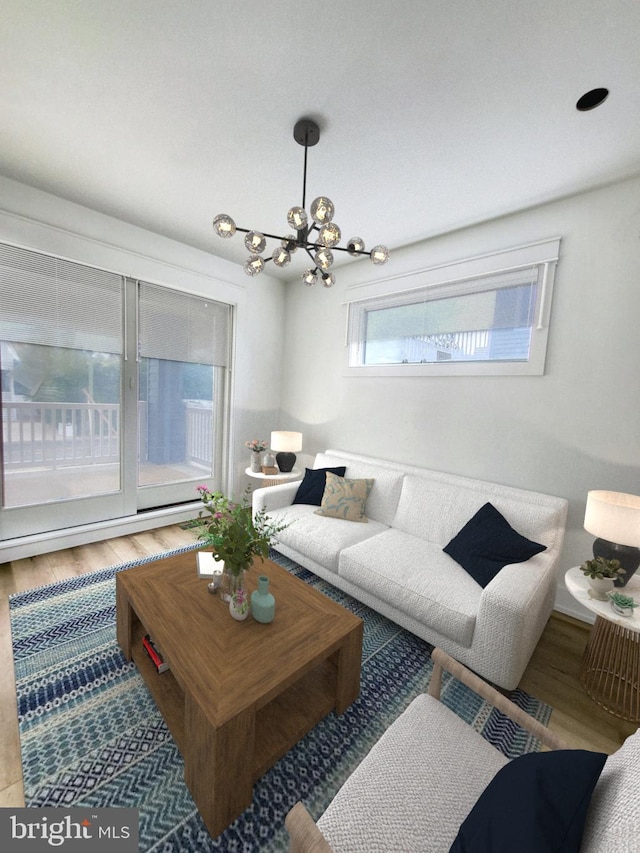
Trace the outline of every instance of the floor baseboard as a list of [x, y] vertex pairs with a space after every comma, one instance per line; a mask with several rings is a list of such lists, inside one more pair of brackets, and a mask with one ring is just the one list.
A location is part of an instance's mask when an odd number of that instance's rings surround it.
[[141, 512], [133, 516], [90, 524], [13, 539], [0, 542], [0, 563], [28, 558], [49, 551], [61, 550], [156, 528], [190, 521], [197, 517], [203, 506], [199, 501], [177, 506]]

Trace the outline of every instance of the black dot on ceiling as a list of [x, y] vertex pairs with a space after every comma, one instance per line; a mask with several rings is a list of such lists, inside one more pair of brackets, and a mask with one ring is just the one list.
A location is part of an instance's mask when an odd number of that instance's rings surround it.
[[579, 99], [576, 104], [576, 109], [579, 111], [588, 111], [597, 107], [605, 101], [609, 94], [609, 90], [605, 88], [596, 88], [587, 92], [582, 96]]

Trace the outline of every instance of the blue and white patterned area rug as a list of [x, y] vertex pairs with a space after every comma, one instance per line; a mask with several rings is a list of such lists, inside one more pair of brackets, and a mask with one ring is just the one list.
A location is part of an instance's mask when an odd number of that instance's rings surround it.
[[[363, 618], [365, 626], [360, 697], [342, 717], [330, 714], [255, 785], [253, 804], [223, 833], [213, 840], [208, 834], [184, 782], [182, 759], [134, 664], [123, 659], [115, 634], [115, 576], [117, 571], [170, 554], [161, 554], [10, 596], [10, 605], [25, 796], [27, 806], [137, 807], [140, 811], [140, 850], [167, 853], [219, 851], [284, 851], [287, 847], [284, 815], [300, 799], [317, 818], [348, 775], [410, 701], [427, 687], [431, 670], [429, 645], [274, 551], [271, 558]], [[540, 744], [456, 681], [445, 676], [442, 700], [510, 757], [540, 749]], [[515, 690], [514, 701], [544, 724], [549, 720], [552, 709], [523, 692]], [[195, 545], [171, 553], [189, 551]]]

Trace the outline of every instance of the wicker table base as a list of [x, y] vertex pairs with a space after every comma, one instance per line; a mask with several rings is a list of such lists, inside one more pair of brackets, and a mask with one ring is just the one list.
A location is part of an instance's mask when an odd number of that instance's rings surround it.
[[640, 722], [640, 633], [597, 615], [583, 658], [580, 676], [586, 692], [595, 702], [617, 717], [634, 722]]

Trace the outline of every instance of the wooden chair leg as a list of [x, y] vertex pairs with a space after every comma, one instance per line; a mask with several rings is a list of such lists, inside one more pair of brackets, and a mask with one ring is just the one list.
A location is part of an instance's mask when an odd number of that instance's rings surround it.
[[311, 816], [302, 803], [298, 802], [288, 813], [285, 819], [285, 825], [290, 835], [289, 848], [289, 853], [333, 853], [332, 849], [313, 820]]

